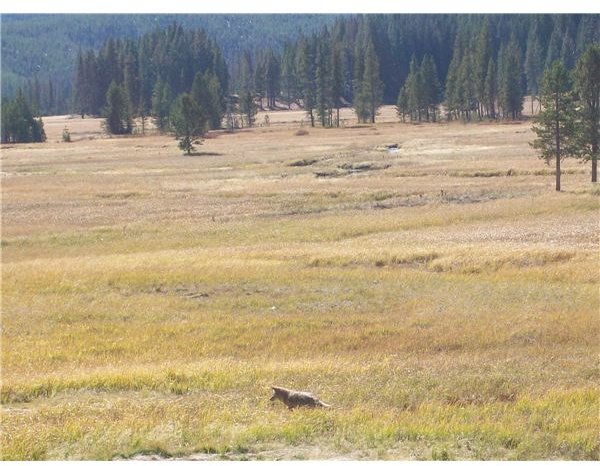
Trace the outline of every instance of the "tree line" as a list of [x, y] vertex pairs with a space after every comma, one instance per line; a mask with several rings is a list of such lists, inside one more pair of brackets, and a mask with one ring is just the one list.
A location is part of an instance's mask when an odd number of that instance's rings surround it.
[[216, 43], [207, 37], [201, 29], [186, 31], [180, 25], [174, 24], [165, 29], [142, 35], [138, 40], [120, 40], [108, 39], [96, 54], [92, 49], [78, 54], [74, 82], [73, 111], [82, 115], [101, 115], [106, 112], [108, 91], [113, 84], [119, 87], [131, 117], [145, 117], [151, 114], [156, 117], [160, 128], [166, 129], [170, 108], [179, 94], [191, 91], [194, 81], [201, 80], [213, 95], [201, 104], [206, 110], [211, 123], [218, 119], [228, 87], [228, 73], [226, 64]]
[[301, 14], [274, 15], [270, 14], [34, 14], [2, 15], [2, 62], [1, 95], [13, 99], [21, 87], [29, 100], [29, 90], [36, 94], [40, 114], [45, 115], [65, 114], [71, 111], [73, 81], [79, 49], [91, 49], [97, 52], [108, 39], [135, 39], [158, 28], [163, 29], [174, 23], [180, 24], [184, 29], [191, 30], [201, 28], [217, 43], [226, 61], [230, 62], [244, 49], [268, 46], [279, 49], [285, 40], [295, 37], [300, 29], [311, 33], [334, 21], [335, 15]]
[[338, 123], [334, 117], [341, 106], [353, 106], [360, 121], [375, 121], [376, 110], [382, 103], [397, 104], [400, 118], [414, 120], [437, 119], [441, 103], [447, 119], [520, 118], [525, 94], [538, 98], [543, 71], [556, 59], [561, 59], [568, 69], [572, 69], [577, 59], [589, 44], [600, 40], [600, 15], [363, 15], [339, 18], [333, 25], [309, 36], [302, 36], [294, 42], [286, 42], [280, 52], [273, 48], [242, 53], [231, 66], [232, 89], [240, 93], [251, 92], [259, 106], [275, 107], [277, 99], [285, 106], [299, 105], [305, 109], [312, 125], [332, 126]]
[[[541, 92], [544, 73], [558, 60], [568, 69], [573, 69], [588, 44], [599, 41], [599, 15], [363, 15], [339, 18], [332, 26], [310, 36], [300, 35], [297, 41], [285, 43], [280, 51], [274, 48], [242, 53], [231, 66], [232, 79], [218, 46], [201, 30], [186, 31], [178, 24], [140, 36], [137, 40], [107, 40], [97, 53], [92, 50], [78, 54], [74, 83], [73, 110], [79, 113], [105, 117], [107, 130], [115, 135], [133, 132], [133, 118], [139, 118], [142, 132], [147, 117], [152, 116], [159, 130], [184, 134], [186, 153], [191, 149], [191, 142], [208, 129], [220, 127], [225, 115], [227, 127], [253, 125], [258, 108], [296, 105], [304, 108], [312, 125], [338, 126], [340, 107], [352, 106], [360, 122], [375, 122], [379, 105], [394, 102], [402, 121], [438, 121], [443, 109], [446, 119], [520, 118], [524, 94], [529, 93], [536, 99]], [[19, 92], [19, 107], [28, 102], [32, 115], [39, 114], [36, 86]], [[201, 124], [182, 123], [194, 114]]]

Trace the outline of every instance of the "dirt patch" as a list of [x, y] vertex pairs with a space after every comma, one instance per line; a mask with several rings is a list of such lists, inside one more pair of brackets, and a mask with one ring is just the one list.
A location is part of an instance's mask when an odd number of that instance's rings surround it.
[[210, 453], [200, 452], [178, 457], [163, 456], [157, 453], [139, 454], [129, 458], [114, 458], [118, 460], [139, 460], [160, 461], [175, 460], [198, 461], [211, 461], [228, 460], [235, 461], [258, 460], [276, 461], [287, 460], [368, 460], [380, 459], [382, 455], [385, 459], [402, 460], [412, 460], [417, 459], [408, 451], [395, 449], [384, 452], [355, 451], [349, 452], [340, 452], [317, 446], [309, 445], [307, 446], [292, 446], [268, 449], [260, 451], [236, 451], [221, 453]]

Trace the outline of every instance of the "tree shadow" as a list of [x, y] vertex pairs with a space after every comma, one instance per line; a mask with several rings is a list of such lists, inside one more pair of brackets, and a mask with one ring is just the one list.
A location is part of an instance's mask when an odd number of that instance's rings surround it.
[[187, 157], [194, 156], [220, 156], [224, 155], [222, 153], [212, 152], [193, 152], [189, 154], [182, 154]]

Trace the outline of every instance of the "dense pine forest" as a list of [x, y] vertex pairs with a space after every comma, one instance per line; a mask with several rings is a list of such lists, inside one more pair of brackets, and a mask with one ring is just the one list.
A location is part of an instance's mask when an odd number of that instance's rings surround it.
[[167, 28], [175, 22], [187, 30], [203, 29], [210, 38], [218, 44], [224, 58], [229, 62], [245, 49], [264, 47], [279, 48], [284, 41], [297, 36], [301, 30], [310, 34], [333, 22], [335, 17], [331, 15], [274, 15], [262, 14], [242, 15], [230, 14], [200, 15], [164, 14], [53, 14], [17, 15], [1, 15], [2, 76], [2, 96], [14, 97], [20, 87], [29, 95], [33, 94], [38, 100], [42, 114], [63, 114], [71, 111], [73, 85], [78, 53], [92, 50], [97, 53], [108, 39], [119, 40], [136, 40], [144, 34]]
[[[397, 104], [400, 119], [418, 120], [490, 118], [520, 118], [524, 94], [538, 96], [543, 71], [558, 58], [571, 70], [588, 44], [600, 41], [600, 15], [390, 15], [331, 15], [280, 15], [281, 24], [274, 30], [287, 32], [266, 33], [262, 42], [252, 35], [254, 16], [230, 15], [236, 21], [235, 33], [225, 33], [214, 26], [224, 18], [231, 29], [232, 20], [216, 15], [204, 15], [212, 33], [186, 27], [194, 17], [140, 34], [141, 30], [168, 18], [142, 15], [128, 22], [118, 21], [110, 28], [106, 15], [98, 15], [97, 23], [83, 24], [69, 33], [79, 49], [72, 58], [70, 79], [57, 85], [50, 73], [44, 78], [35, 71], [16, 87], [11, 87], [16, 81], [4, 78], [16, 69], [23, 73], [35, 63], [33, 46], [23, 45], [14, 50], [7, 43], [17, 35], [10, 20], [2, 38], [4, 97], [11, 97], [20, 88], [36, 114], [44, 115], [69, 112], [101, 116], [107, 112], [107, 93], [111, 83], [121, 87], [127, 111], [123, 118], [154, 116], [160, 129], [167, 129], [170, 110], [178, 95], [194, 92], [210, 128], [220, 127], [224, 114], [232, 127], [239, 113], [239, 124], [252, 124], [257, 107], [269, 108], [298, 106], [305, 109], [313, 125], [332, 126], [339, 123], [339, 107], [353, 106], [360, 121], [374, 122], [380, 104]], [[262, 15], [266, 29], [275, 15]], [[98, 36], [109, 37], [98, 45]], [[60, 16], [50, 17], [51, 22], [60, 21]], [[313, 30], [303, 27], [312, 22]]]
[[333, 26], [325, 28], [319, 33], [285, 44], [281, 53], [267, 49], [241, 55], [231, 67], [234, 90], [250, 90], [260, 97], [266, 97], [271, 107], [275, 96], [280, 97], [288, 104], [302, 103], [311, 117], [324, 124], [331, 124], [331, 116], [340, 105], [352, 104], [360, 120], [366, 121], [375, 119], [374, 108], [381, 103], [397, 104], [403, 118], [435, 120], [438, 104], [444, 102], [448, 118], [497, 117], [519, 118], [522, 107], [523, 95], [538, 96], [543, 71], [556, 59], [561, 59], [569, 70], [589, 44], [600, 40], [600, 17], [596, 15], [365, 15], [337, 19]]

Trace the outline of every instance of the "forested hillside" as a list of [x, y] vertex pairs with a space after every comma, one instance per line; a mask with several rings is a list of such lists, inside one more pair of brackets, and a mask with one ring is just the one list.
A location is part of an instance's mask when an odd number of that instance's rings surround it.
[[70, 111], [72, 85], [75, 73], [78, 51], [97, 50], [109, 39], [133, 39], [158, 28], [163, 29], [175, 22], [187, 29], [203, 28], [208, 36], [218, 43], [225, 59], [230, 62], [241, 50], [268, 47], [278, 48], [288, 39], [293, 38], [301, 31], [311, 33], [334, 21], [334, 15], [234, 15], [153, 15], [149, 14], [127, 15], [108, 15], [104, 14], [88, 15], [1, 15], [2, 75], [2, 95], [10, 98], [20, 87], [30, 88], [27, 94], [39, 93], [42, 113], [62, 113]]
[[[2, 26], [2, 95], [10, 97], [20, 87], [43, 115], [70, 111], [99, 114], [110, 80], [129, 86], [130, 98], [136, 108], [140, 102], [138, 85], [141, 89], [142, 111], [157, 110], [151, 101], [156, 76], [166, 76], [172, 97], [166, 96], [165, 105], [171, 104], [178, 92], [189, 92], [195, 71], [218, 75], [221, 94], [238, 94], [246, 99], [246, 110], [254, 102], [274, 108], [277, 101], [304, 106], [313, 121], [331, 126], [335, 110], [352, 103], [362, 121], [374, 120], [377, 106], [382, 103], [397, 104], [402, 118], [435, 119], [439, 103], [444, 102], [448, 117], [520, 117], [524, 94], [538, 95], [543, 70], [555, 59], [561, 59], [570, 70], [588, 44], [600, 41], [600, 15], [384, 15], [58, 15], [4, 16]], [[201, 42], [207, 41], [209, 52], [197, 52], [192, 38], [176, 41], [202, 25]], [[179, 37], [160, 42], [162, 47], [155, 51], [156, 39], [138, 40], [143, 35], [156, 38], [169, 27]], [[206, 53], [219, 62], [208, 63]]]

